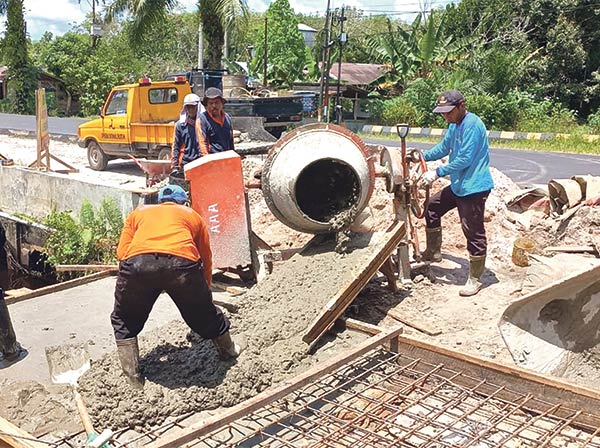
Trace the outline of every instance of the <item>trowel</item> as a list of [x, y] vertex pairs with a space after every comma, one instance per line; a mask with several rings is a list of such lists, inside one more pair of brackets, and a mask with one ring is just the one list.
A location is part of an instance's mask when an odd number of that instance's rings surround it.
[[91, 435], [94, 439], [97, 433], [95, 431], [89, 414], [81, 396], [77, 389], [78, 378], [89, 369], [91, 365], [90, 356], [86, 346], [82, 344], [70, 344], [68, 345], [53, 346], [45, 348], [51, 378], [53, 383], [58, 384], [68, 384], [72, 386], [74, 397], [79, 415], [89, 440]]

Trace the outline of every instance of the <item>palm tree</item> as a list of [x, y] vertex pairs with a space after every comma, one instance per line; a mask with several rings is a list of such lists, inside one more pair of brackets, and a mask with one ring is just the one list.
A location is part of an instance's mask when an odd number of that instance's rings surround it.
[[[223, 56], [223, 48], [227, 32], [239, 25], [241, 20], [246, 20], [248, 13], [247, 0], [198, 0], [201, 34], [208, 43], [206, 58], [208, 68], [217, 69], [221, 68], [221, 63]], [[142, 43], [146, 31], [155, 26], [159, 26], [164, 19], [178, 4], [177, 0], [115, 0], [108, 6], [106, 20], [111, 20], [120, 13], [129, 12], [133, 17], [131, 33], [132, 41], [136, 44]]]

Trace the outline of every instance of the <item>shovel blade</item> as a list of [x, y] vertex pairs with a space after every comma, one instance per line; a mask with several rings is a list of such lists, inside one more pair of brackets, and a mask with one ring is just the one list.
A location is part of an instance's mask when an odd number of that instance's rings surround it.
[[79, 377], [89, 369], [91, 365], [89, 353], [85, 344], [70, 344], [69, 345], [51, 346], [45, 348], [51, 378], [53, 383], [60, 384], [69, 384], [76, 387]]

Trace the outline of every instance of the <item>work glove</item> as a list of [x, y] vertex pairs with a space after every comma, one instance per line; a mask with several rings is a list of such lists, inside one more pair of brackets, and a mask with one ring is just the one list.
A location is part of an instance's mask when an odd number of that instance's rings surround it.
[[420, 180], [420, 184], [425, 187], [430, 185], [439, 177], [436, 171], [437, 170], [429, 170], [423, 174]]
[[183, 177], [183, 170], [181, 167], [177, 166], [174, 166], [170, 174], [170, 176], [175, 177]]

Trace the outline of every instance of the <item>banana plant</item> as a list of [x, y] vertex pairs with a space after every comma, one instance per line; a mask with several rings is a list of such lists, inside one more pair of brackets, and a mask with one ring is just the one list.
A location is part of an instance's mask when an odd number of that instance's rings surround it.
[[393, 86], [401, 92], [409, 80], [416, 78], [426, 78], [431, 76], [432, 70], [436, 67], [447, 65], [459, 59], [465, 54], [470, 42], [466, 39], [457, 40], [450, 36], [445, 36], [445, 19], [443, 14], [432, 13], [425, 22], [422, 15], [418, 15], [408, 29], [398, 25], [394, 30], [391, 21], [388, 21], [389, 33], [374, 36], [369, 39], [369, 46], [374, 60], [387, 66], [387, 71], [374, 84], [380, 88], [388, 88]]

